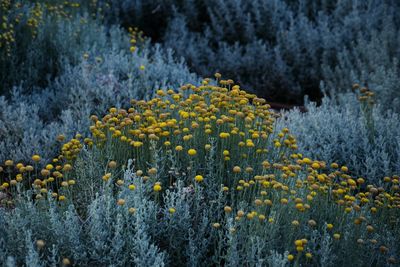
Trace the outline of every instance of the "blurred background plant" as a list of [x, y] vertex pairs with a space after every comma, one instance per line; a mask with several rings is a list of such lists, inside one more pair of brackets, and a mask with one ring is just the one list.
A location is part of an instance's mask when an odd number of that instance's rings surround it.
[[312, 101], [320, 101], [322, 96], [320, 82], [324, 81], [324, 89], [330, 93], [337, 92], [346, 92], [355, 81], [376, 90], [377, 96], [384, 104], [398, 109], [399, 53], [398, 49], [400, 21], [396, 15], [400, 9], [399, 2], [392, 0], [343, 1], [333, 0], [312, 1], [308, 0], [285, 0], [223, 1], [219, 0], [193, 1], [172, 0], [168, 1], [121, 1], [112, 2], [109, 10], [124, 24], [133, 23], [143, 29], [156, 41], [160, 41], [167, 47], [173, 48], [178, 56], [184, 57], [191, 69], [203, 76], [209, 76], [211, 72], [219, 71], [230, 77], [234, 77], [244, 87], [271, 101], [286, 102], [301, 105], [304, 95], [309, 95]]

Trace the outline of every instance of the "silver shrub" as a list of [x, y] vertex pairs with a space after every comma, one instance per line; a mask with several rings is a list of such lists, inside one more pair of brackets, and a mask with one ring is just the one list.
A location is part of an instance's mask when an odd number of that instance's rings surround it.
[[[152, 46], [148, 43], [141, 49], [133, 54], [128, 51], [129, 45], [129, 40], [126, 33], [117, 28], [113, 28], [109, 38], [106, 32], [100, 32], [96, 37], [99, 43], [95, 43], [87, 52], [89, 56], [88, 60], [83, 60], [83, 52], [79, 56], [80, 63], [74, 66], [69, 64], [65, 57], [64, 73], [52, 82], [45, 89], [39, 88], [28, 94], [24, 94], [24, 87], [19, 87], [14, 89], [10, 98], [0, 97], [0, 161], [10, 158], [17, 160], [28, 160], [35, 152], [47, 159], [54, 155], [58, 146], [55, 139], [58, 134], [63, 134], [70, 138], [78, 132], [84, 134], [88, 132], [89, 116], [93, 114], [103, 114], [110, 106], [122, 107], [132, 98], [139, 99], [148, 99], [152, 97], [154, 89], [163, 88], [168, 88], [172, 85], [182, 85], [188, 82], [197, 82], [199, 78], [190, 72], [183, 61], [176, 61], [171, 50], [165, 50], [158, 46]], [[145, 70], [140, 70], [141, 65], [145, 66]], [[103, 49], [97, 48], [104, 45]]]
[[[116, 196], [109, 187], [98, 194], [92, 199], [87, 208], [87, 215], [78, 217], [77, 210], [72, 204], [60, 205], [55, 203], [50, 199], [34, 205], [29, 198], [17, 203], [13, 211], [6, 211], [0, 208], [1, 219], [0, 256], [0, 267], [11, 261], [6, 258], [15, 259], [16, 266], [24, 263], [28, 266], [40, 266], [53, 263], [59, 263], [60, 259], [68, 258], [75, 264], [79, 265], [98, 264], [110, 266], [124, 266], [128, 265], [141, 266], [164, 266], [167, 258], [154, 243], [152, 234], [158, 223], [154, 219], [159, 209], [155, 203], [149, 200], [145, 192], [149, 190], [147, 185], [140, 183], [135, 191], [122, 191]], [[124, 181], [128, 183], [139, 180], [128, 168], [124, 175]], [[36, 246], [37, 239], [43, 239], [46, 245], [41, 250]], [[122, 197], [126, 200], [126, 205], [116, 207], [117, 200]], [[128, 211], [128, 207], [136, 207], [136, 212], [132, 215]]]
[[[326, 81], [329, 91], [343, 91], [354, 82], [368, 83], [382, 91], [382, 100], [385, 105], [395, 104], [393, 99], [398, 97], [398, 85], [399, 70], [396, 58], [399, 58], [398, 40], [400, 23], [396, 15], [400, 9], [399, 4], [392, 0], [380, 1], [375, 0], [361, 1], [320, 1], [298, 0], [294, 1], [276, 0], [234, 1], [208, 0], [201, 4], [197, 2], [190, 3], [197, 8], [187, 9], [176, 3], [178, 15], [173, 15], [164, 37], [165, 45], [173, 48], [188, 61], [194, 70], [205, 76], [211, 75], [213, 71], [220, 71], [229, 77], [234, 77], [246, 88], [255, 90], [259, 95], [281, 101], [301, 102], [302, 98], [295, 98], [302, 94], [318, 95], [320, 81]], [[189, 13], [185, 10], [199, 9], [198, 13]]]
[[[304, 155], [320, 159], [329, 163], [336, 162], [348, 166], [351, 171], [356, 175], [367, 177], [373, 181], [378, 182], [383, 176], [400, 173], [400, 135], [398, 130], [400, 126], [400, 119], [398, 113], [391, 111], [385, 111], [386, 107], [378, 105], [374, 107], [372, 115], [374, 126], [373, 131], [367, 126], [366, 119], [361, 110], [360, 103], [356, 100], [356, 96], [350, 93], [343, 95], [337, 95], [338, 101], [325, 97], [321, 106], [317, 107], [315, 103], [308, 103], [306, 107], [308, 111], [304, 114], [298, 110], [284, 112], [278, 122], [279, 127], [287, 126], [297, 138], [300, 150]], [[373, 140], [368, 137], [372, 134]]]

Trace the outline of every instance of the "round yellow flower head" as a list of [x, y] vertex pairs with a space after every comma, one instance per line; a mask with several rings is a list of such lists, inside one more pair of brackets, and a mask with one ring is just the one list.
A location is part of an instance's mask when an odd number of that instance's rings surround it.
[[154, 185], [153, 188], [154, 191], [157, 192], [161, 191], [162, 189], [161, 185], [157, 183], [157, 184]]
[[197, 153], [198, 152], [194, 149], [189, 149], [188, 151], [188, 155], [193, 156], [195, 156]]
[[202, 175], [196, 175], [195, 177], [195, 181], [199, 183], [203, 181], [204, 179]]
[[41, 159], [42, 158], [38, 155], [34, 155], [33, 154], [32, 159], [34, 162], [39, 162]]
[[174, 214], [176, 211], [176, 209], [171, 207], [170, 209], [169, 207], [169, 212], [170, 214]]

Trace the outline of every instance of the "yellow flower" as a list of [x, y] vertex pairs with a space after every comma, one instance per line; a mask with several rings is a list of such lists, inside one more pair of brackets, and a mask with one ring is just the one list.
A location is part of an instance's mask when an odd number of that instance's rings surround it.
[[341, 234], [335, 233], [333, 236], [335, 240], [339, 240], [341, 236], [339, 235]]
[[136, 188], [134, 184], [131, 184], [127, 187], [131, 190], [135, 190], [135, 188]]
[[213, 226], [215, 228], [220, 228], [221, 225], [218, 223], [213, 223], [212, 227]]
[[308, 221], [309, 226], [313, 227], [317, 225], [316, 221], [311, 219], [311, 220]]
[[34, 155], [33, 154], [32, 159], [34, 162], [39, 162], [41, 159], [42, 158], [38, 155]]
[[107, 173], [101, 178], [105, 181], [108, 181], [111, 177], [111, 173]]
[[238, 166], [234, 166], [233, 171], [235, 173], [240, 173], [241, 172], [241, 168]]
[[312, 163], [311, 167], [314, 169], [319, 169], [321, 167], [319, 163], [315, 162], [313, 163]]
[[64, 266], [69, 266], [71, 263], [69, 259], [67, 258], [63, 258], [62, 262]]
[[116, 168], [117, 164], [116, 161], [110, 161], [108, 165], [108, 167], [114, 169], [112, 168]]
[[201, 183], [204, 179], [202, 175], [196, 175], [195, 177], [195, 181], [200, 183], [200, 181]]
[[232, 210], [233, 209], [229, 206], [225, 206], [224, 209], [224, 210], [226, 213], [230, 213]]
[[222, 134], [221, 132], [219, 136], [221, 137], [219, 138], [225, 139], [229, 137], [231, 135], [228, 133], [222, 132]]
[[149, 174], [151, 175], [155, 175], [157, 173], [157, 169], [155, 168], [150, 168], [148, 171]]
[[65, 164], [63, 168], [63, 171], [67, 171], [66, 172], [71, 170], [72, 168], [73, 167], [69, 164]]
[[169, 207], [169, 212], [170, 214], [174, 214], [176, 211], [176, 209], [171, 207], [170, 209]]
[[295, 246], [303, 246], [303, 244], [302, 240], [295, 240], [294, 244], [295, 242]]
[[124, 205], [126, 201], [123, 199], [118, 199], [117, 203], [119, 206], [123, 206]]
[[188, 151], [188, 155], [193, 156], [195, 156], [197, 153], [198, 152], [194, 149], [189, 149]]
[[40, 239], [36, 241], [36, 244], [39, 249], [43, 248], [45, 245], [45, 244], [44, 240], [42, 240]]
[[289, 261], [293, 261], [294, 260], [294, 256], [291, 254], [290, 253], [287, 257], [287, 258]]
[[263, 200], [258, 199], [257, 198], [254, 202], [256, 206], [261, 206], [263, 202], [261, 201]]
[[156, 184], [153, 186], [153, 190], [156, 192], [158, 192], [162, 190], [162, 188], [160, 184]]
[[136, 212], [136, 209], [132, 207], [128, 209], [129, 213], [132, 214]]

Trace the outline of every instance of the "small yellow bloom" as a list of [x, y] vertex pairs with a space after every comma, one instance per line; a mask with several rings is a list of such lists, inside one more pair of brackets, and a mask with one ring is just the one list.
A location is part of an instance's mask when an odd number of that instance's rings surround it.
[[239, 166], [235, 166], [233, 169], [233, 172], [236, 173], [240, 173], [241, 172], [241, 168]]
[[225, 139], [229, 137], [231, 135], [228, 133], [222, 132], [222, 134], [221, 132], [219, 136], [221, 137], [219, 138]]
[[45, 245], [45, 244], [44, 240], [42, 240], [40, 239], [36, 241], [36, 244], [39, 249], [43, 248]]
[[63, 258], [62, 262], [64, 266], [69, 266], [71, 263], [69, 259], [67, 258]]
[[117, 203], [119, 206], [123, 206], [124, 205], [126, 201], [123, 199], [118, 199]]
[[195, 181], [200, 183], [200, 181], [201, 183], [204, 179], [202, 175], [196, 175], [195, 177]]
[[212, 227], [213, 226], [215, 228], [220, 228], [221, 225], [218, 223], [213, 223]]
[[155, 175], [157, 173], [157, 169], [153, 167], [154, 168], [150, 168], [148, 171], [149, 174], [151, 175]]
[[195, 156], [197, 153], [198, 152], [194, 149], [189, 149], [188, 151], [188, 155], [193, 156]]
[[153, 190], [156, 192], [158, 192], [162, 190], [162, 188], [160, 184], [156, 184], [153, 186]]
[[224, 210], [226, 213], [230, 213], [232, 210], [233, 209], [229, 206], [225, 206], [224, 209]]
[[299, 226], [300, 225], [299, 221], [295, 220], [293, 220], [291, 224], [294, 226]]
[[315, 162], [313, 163], [312, 163], [311, 167], [314, 169], [319, 169], [321, 167], [319, 163]]
[[169, 212], [170, 214], [174, 214], [176, 211], [176, 209], [171, 207], [170, 209], [169, 207]]
[[129, 213], [132, 214], [136, 212], [136, 209], [132, 207], [128, 209]]
[[111, 161], [108, 163], [108, 167], [114, 169], [112, 168], [116, 168], [117, 164], [116, 161]]

